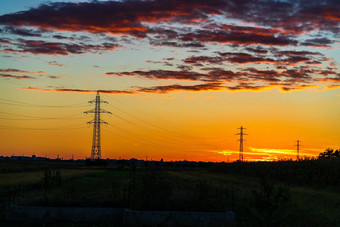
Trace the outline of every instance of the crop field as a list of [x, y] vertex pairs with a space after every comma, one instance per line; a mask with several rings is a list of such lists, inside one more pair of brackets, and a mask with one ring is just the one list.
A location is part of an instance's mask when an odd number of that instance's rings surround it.
[[[40, 168], [34, 165], [30, 168], [26, 168], [25, 163], [13, 162], [13, 166], [17, 165], [19, 171], [4, 171], [0, 173], [1, 211], [0, 221], [8, 225], [17, 226], [4, 220], [4, 212], [10, 204], [34, 206], [79, 207], [104, 207], [127, 208], [138, 210], [198, 211], [213, 212], [233, 211], [236, 215], [236, 226], [340, 226], [340, 190], [337, 183], [335, 186], [333, 180], [326, 181], [322, 179], [322, 184], [290, 182], [286, 180], [275, 180], [275, 178], [257, 176], [253, 174], [236, 174], [229, 168], [215, 165], [200, 167], [139, 166], [128, 164], [123, 165], [113, 164], [101, 167], [87, 166], [77, 163], [63, 163], [50, 165], [39, 163]], [[111, 226], [104, 221], [99, 223], [65, 223], [65, 226]], [[259, 163], [258, 166], [253, 166], [253, 170], [264, 168], [263, 165], [269, 165]], [[244, 163], [246, 169], [249, 164]]]

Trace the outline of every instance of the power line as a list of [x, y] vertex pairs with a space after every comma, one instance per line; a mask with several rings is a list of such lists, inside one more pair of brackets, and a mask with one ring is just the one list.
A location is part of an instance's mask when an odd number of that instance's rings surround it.
[[[137, 111], [145, 116], [149, 116], [148, 117], [152, 116], [153, 118], [157, 118], [161, 120], [165, 120], [170, 123], [173, 123], [179, 125], [188, 127], [187, 126], [189, 125], [182, 123], [184, 122], [172, 121], [172, 120], [167, 118], [165, 119], [160, 119], [160, 117], [159, 116], [154, 114], [155, 113], [148, 113], [135, 107], [135, 106], [128, 105], [127, 103], [121, 102], [117, 100], [112, 98], [112, 95], [110, 98], [111, 102], [112, 101], [127, 107], [129, 108]], [[126, 113], [125, 111], [120, 109], [116, 106], [113, 106], [119, 110]], [[130, 116], [132, 115], [130, 114], [129, 114]], [[176, 133], [178, 133], [177, 131]]]
[[10, 103], [0, 102], [0, 104], [8, 105], [13, 106], [31, 107], [44, 108], [75, 108], [84, 107], [88, 105], [81, 105], [77, 106], [67, 105], [63, 106], [61, 105], [57, 106], [55, 105], [53, 106], [45, 105], [25, 104]]
[[36, 107], [40, 107], [55, 108], [73, 107], [82, 107], [87, 106], [86, 103], [87, 102], [81, 103], [72, 104], [66, 105], [45, 105], [30, 103], [18, 101], [1, 98], [0, 99], [1, 100], [6, 101], [4, 102], [0, 102], [2, 104], [16, 106]]
[[118, 115], [114, 114], [111, 114], [114, 116], [132, 125], [133, 126], [141, 129], [147, 131], [147, 132], [157, 136], [162, 137], [166, 139], [171, 139], [172, 141], [172, 143], [183, 143], [182, 141], [176, 140], [175, 140], [171, 137], [167, 135], [161, 134], [159, 130], [152, 129], [148, 128], [146, 128], [142, 125], [138, 123], [134, 122], [133, 122], [122, 117]]
[[32, 128], [20, 127], [12, 126], [0, 125], [0, 128], [5, 129], [22, 130], [66, 130], [75, 129], [86, 128], [85, 126], [79, 127], [75, 127], [77, 126], [84, 125], [82, 124], [78, 124], [76, 125], [72, 125], [59, 127], [49, 128]]
[[135, 131], [129, 131], [131, 130], [124, 129], [115, 125], [116, 126], [108, 125], [110, 126], [121, 131], [123, 131], [130, 136], [143, 141], [147, 141], [150, 144], [156, 144], [164, 146], [166, 143], [167, 145], [172, 144], [168, 141], [162, 141], [158, 139], [152, 138], [148, 138], [150, 137], [145, 136], [145, 134], [141, 135], [134, 132]]
[[[156, 138], [152, 137], [153, 138], [146, 136], [146, 134], [141, 135], [136, 133], [135, 131], [131, 131], [125, 128], [126, 129], [121, 128], [116, 125], [115, 126], [109, 125], [110, 126], [122, 131], [124, 131], [130, 135], [130, 136], [135, 135], [136, 135], [141, 138], [146, 139], [153, 142], [151, 143], [157, 142], [165, 144], [171, 144], [178, 145], [180, 144], [185, 146], [189, 143], [185, 141], [175, 140], [173, 138], [166, 135], [163, 135], [159, 133], [156, 133], [140, 125], [136, 125], [132, 122], [128, 121], [130, 124], [138, 128], [140, 128], [146, 131], [147, 132], [152, 134], [158, 137], [160, 137], [167, 140], [161, 140], [160, 138], [154, 139]], [[211, 146], [208, 144], [200, 144], [201, 147], [202, 146]], [[198, 145], [197, 142], [197, 140], [195, 140], [195, 145]]]
[[49, 118], [48, 117], [44, 118], [12, 118], [4, 117], [0, 117], [0, 119], [7, 120], [31, 120], [29, 121], [34, 120], [72, 120], [79, 119], [83, 119], [86, 117], [71, 117], [57, 118], [59, 117], [51, 118], [53, 117]]
[[40, 118], [42, 119], [34, 118], [10, 118], [0, 117], [0, 119], [5, 120], [31, 120], [29, 121], [34, 120], [69, 120], [80, 119], [84, 119], [84, 117], [70, 118]]
[[[111, 104], [108, 105], [111, 105], [117, 110], [121, 112], [125, 115], [132, 117], [134, 119], [139, 121], [141, 123], [132, 122], [121, 116], [117, 114], [118, 113], [114, 114], [113, 115], [135, 126], [136, 127], [149, 131], [153, 131], [153, 134], [158, 134], [159, 136], [173, 139], [173, 137], [182, 138], [180, 139], [186, 138], [200, 140], [209, 140], [213, 139], [216, 140], [216, 138], [210, 137], [212, 138], [206, 137], [202, 137], [189, 135], [175, 131], [170, 130], [166, 128], [164, 128], [145, 120], [138, 117], [119, 108]], [[160, 132], [161, 133], [163, 134], [161, 136]]]
[[[18, 114], [7, 112], [0, 111], [0, 114], [12, 115], [24, 117], [39, 118], [46, 118], [44, 117], [34, 116], [30, 115], [26, 115]], [[71, 115], [66, 115], [58, 117], [52, 117], [55, 118], [62, 118], [67, 117], [78, 116], [78, 114], [73, 114]]]
[[[110, 105], [117, 110], [121, 112], [125, 115], [127, 115], [149, 126], [151, 126], [145, 129], [149, 131], [151, 130], [158, 133], [165, 133], [170, 136], [173, 137], [183, 138], [196, 139], [197, 141], [206, 140], [214, 140], [214, 141], [218, 140], [221, 142], [225, 142], [225, 141], [224, 137], [219, 139], [215, 137], [203, 137], [190, 135], [171, 130], [163, 127], [160, 127], [159, 124], [152, 123], [143, 119], [120, 108], [112, 104], [108, 104]], [[112, 101], [139, 112], [146, 116], [150, 117], [151, 114], [154, 118], [158, 118], [158, 120], [166, 121], [166, 122], [174, 124], [183, 126], [188, 127], [192, 130], [191, 126], [181, 123], [183, 122], [172, 121], [167, 118], [168, 119], [162, 119], [158, 116], [154, 114], [143, 111], [135, 107], [119, 101], [110, 97], [109, 99]], [[118, 118], [123, 118], [120, 116], [118, 116]], [[134, 123], [132, 124], [136, 124], [138, 123]]]
[[[110, 133], [123, 138], [129, 141], [131, 141], [131, 137], [132, 137], [138, 142], [148, 145], [164, 147], [170, 147], [161, 143], [156, 142], [158, 141], [152, 140], [150, 138], [150, 140], [146, 137], [142, 137], [139, 135], [129, 133], [128, 136], [120, 135], [122, 134], [115, 133], [109, 130], [104, 128], [104, 130], [109, 132]], [[130, 139], [129, 137], [130, 135]]]
[[[143, 123], [147, 124], [147, 125], [152, 127], [154, 129], [150, 129], [158, 132], [162, 131], [171, 134], [171, 136], [174, 136], [182, 138], [183, 137], [189, 137], [197, 139], [210, 139], [208, 138], [204, 138], [196, 137], [188, 135], [187, 135], [170, 130], [163, 128], [157, 125], [144, 120], [119, 108], [111, 104], [114, 108], [123, 113]], [[156, 130], [157, 129], [159, 130]]]
[[0, 111], [0, 114], [11, 115], [22, 117], [25, 117], [23, 118], [14, 118], [4, 117], [0, 117], [0, 119], [9, 120], [59, 120], [78, 119], [82, 119], [86, 117], [74, 117], [79, 115], [78, 114], [66, 115], [62, 116], [48, 117], [44, 117], [28, 115], [17, 114], [13, 113], [5, 112]]
[[[174, 145], [175, 144], [170, 144], [167, 142], [165, 142], [153, 139], [137, 134], [130, 133], [130, 132], [120, 128], [122, 131], [126, 131], [128, 136], [126, 136], [113, 132], [112, 131], [105, 128], [102, 130], [104, 130], [116, 136], [118, 136], [125, 139], [129, 141], [131, 141], [131, 137], [133, 137], [136, 142], [145, 144], [145, 145], [161, 147], [162, 148], [167, 148], [173, 150], [174, 148], [174, 147], [170, 145]], [[113, 127], [117, 130], [118, 129], [114, 126], [110, 125], [109, 126]], [[177, 148], [177, 150], [178, 150], [187, 151], [182, 149]]]
[[[160, 126], [160, 124], [152, 123], [141, 118], [124, 110], [113, 104], [109, 104], [114, 108], [125, 115], [130, 117], [140, 122], [139, 124], [126, 119], [118, 114], [117, 112], [113, 115], [122, 120], [127, 121], [134, 126], [145, 130], [149, 132], [152, 131], [158, 134], [163, 134], [158, 136], [169, 138], [171, 137], [171, 141], [174, 141], [172, 137], [176, 137], [182, 139], [194, 139], [199, 142], [202, 142], [202, 140], [212, 143], [225, 144], [225, 138], [209, 137], [205, 137], [190, 135], [171, 130]], [[145, 116], [152, 117], [153, 119], [157, 119], [168, 123], [185, 126], [185, 127], [189, 127], [192, 132], [193, 130], [191, 127], [181, 122], [171, 121], [168, 119], [162, 119], [158, 116], [152, 113], [148, 113], [126, 103], [121, 102], [115, 99], [110, 96], [110, 100], [122, 106], [128, 107], [129, 109], [137, 111]], [[181, 142], [180, 140], [175, 139], [175, 141]], [[203, 145], [210, 146], [207, 144], [200, 144]], [[230, 141], [227, 143], [229, 144], [232, 142]], [[184, 142], [183, 143], [188, 144]]]

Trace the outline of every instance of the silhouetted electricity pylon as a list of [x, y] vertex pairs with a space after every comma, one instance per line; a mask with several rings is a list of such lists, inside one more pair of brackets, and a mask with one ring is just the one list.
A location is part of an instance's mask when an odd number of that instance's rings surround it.
[[96, 99], [88, 102], [91, 103], [95, 103], [95, 109], [84, 112], [84, 113], [88, 114], [89, 113], [94, 113], [94, 118], [92, 121], [86, 122], [89, 124], [93, 124], [93, 137], [91, 155], [91, 159], [101, 159], [101, 129], [100, 125], [103, 124], [108, 124], [108, 123], [100, 119], [100, 114], [103, 113], [107, 113], [111, 114], [111, 112], [104, 110], [100, 108], [100, 103], [109, 103], [100, 99], [99, 91], [97, 91]]
[[246, 134], [245, 134], [243, 130], [244, 130], [246, 129], [241, 126], [241, 127], [237, 129], [240, 129], [240, 133], [239, 133], [235, 135], [240, 135], [240, 139], [237, 141], [240, 141], [239, 156], [239, 161], [243, 161], [243, 142], [245, 141], [243, 137], [244, 135], [248, 135]]
[[296, 141], [297, 143], [296, 142], [297, 152], [297, 160], [299, 160], [299, 156], [300, 148], [301, 144], [299, 143], [302, 141], [298, 140]]

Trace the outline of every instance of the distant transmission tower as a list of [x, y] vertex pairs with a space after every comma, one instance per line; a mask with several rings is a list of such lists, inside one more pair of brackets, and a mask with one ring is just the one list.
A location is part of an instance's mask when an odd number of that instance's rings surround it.
[[241, 126], [241, 127], [237, 129], [240, 129], [240, 133], [239, 133], [235, 135], [240, 135], [240, 139], [237, 141], [240, 141], [239, 156], [239, 161], [243, 161], [243, 142], [245, 141], [243, 137], [244, 135], [248, 135], [246, 134], [245, 134], [243, 130], [244, 130], [246, 129]]
[[96, 98], [97, 99], [88, 102], [91, 103], [95, 103], [95, 109], [84, 112], [84, 113], [88, 114], [89, 113], [95, 113], [94, 118], [92, 121], [86, 122], [89, 124], [93, 124], [93, 137], [91, 155], [91, 159], [101, 159], [101, 129], [100, 125], [103, 124], [108, 124], [108, 123], [100, 119], [100, 114], [103, 113], [107, 113], [111, 114], [111, 112], [104, 110], [100, 108], [100, 103], [109, 103], [100, 99], [99, 91], [97, 91]]
[[299, 143], [302, 141], [298, 140], [296, 141], [297, 143], [296, 142], [297, 152], [297, 160], [299, 160], [299, 156], [300, 148], [301, 144]]

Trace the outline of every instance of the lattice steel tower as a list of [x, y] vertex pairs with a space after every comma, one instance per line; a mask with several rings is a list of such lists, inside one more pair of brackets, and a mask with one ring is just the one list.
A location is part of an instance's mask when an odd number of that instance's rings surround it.
[[239, 133], [235, 135], [240, 135], [240, 139], [237, 141], [240, 141], [239, 156], [239, 161], [243, 161], [243, 142], [245, 141], [243, 137], [244, 135], [248, 135], [246, 134], [245, 134], [243, 130], [245, 130], [245, 127], [244, 129], [242, 125], [240, 128], [237, 129], [240, 129], [240, 133]]
[[95, 109], [84, 112], [84, 113], [88, 114], [89, 113], [95, 113], [94, 118], [92, 121], [86, 122], [89, 124], [93, 124], [93, 137], [91, 155], [91, 159], [101, 159], [101, 129], [100, 125], [103, 124], [108, 124], [108, 123], [100, 119], [100, 114], [103, 113], [107, 113], [111, 114], [111, 112], [104, 110], [100, 108], [100, 103], [109, 103], [105, 101], [100, 99], [99, 91], [97, 91], [96, 99], [88, 102], [91, 103], [95, 103]]
[[299, 155], [300, 149], [301, 144], [299, 143], [302, 141], [298, 140], [296, 141], [297, 143], [296, 142], [297, 151], [297, 155], [296, 156], [298, 161], [300, 159]]

